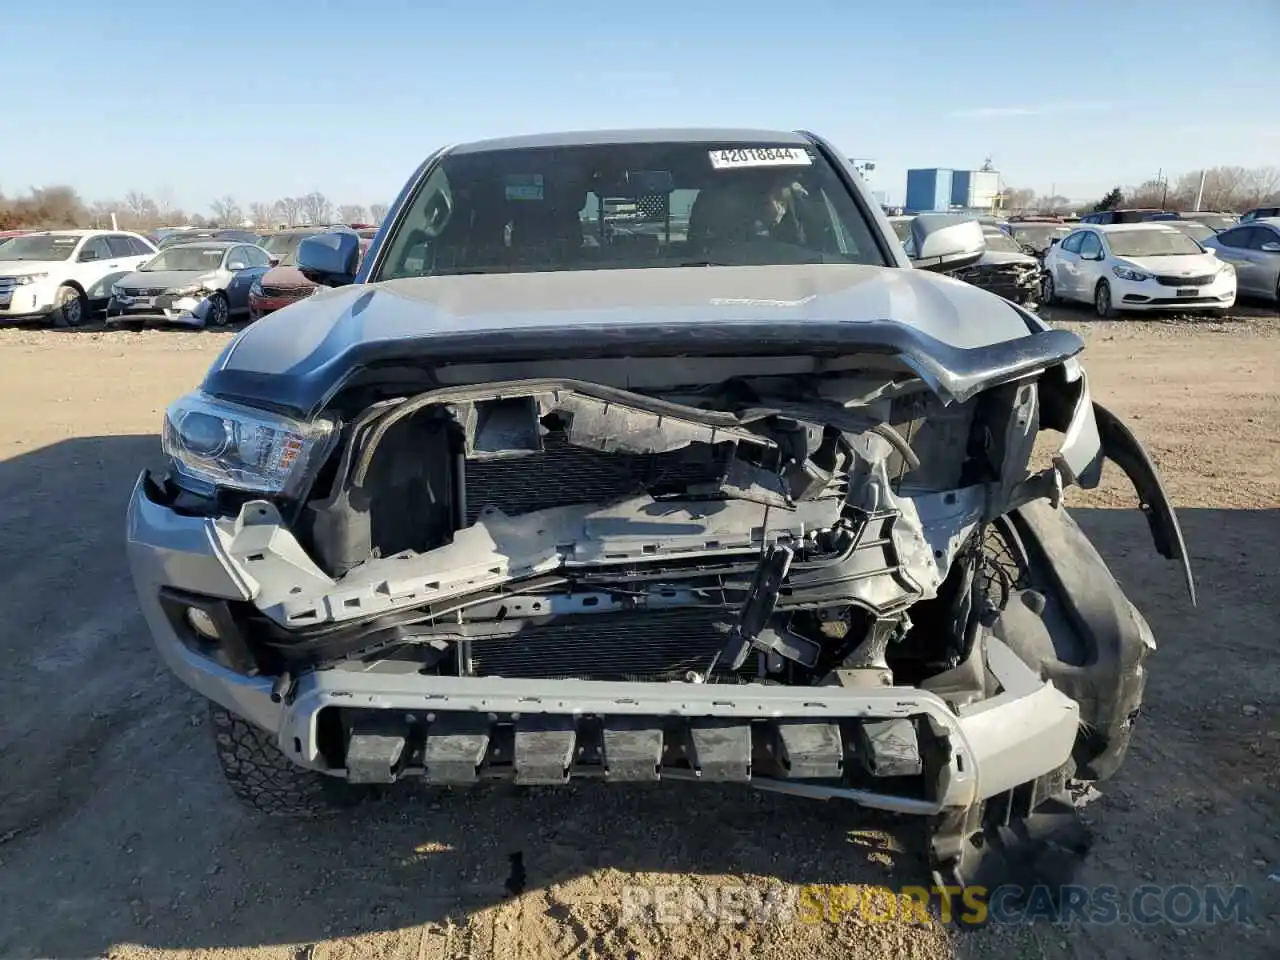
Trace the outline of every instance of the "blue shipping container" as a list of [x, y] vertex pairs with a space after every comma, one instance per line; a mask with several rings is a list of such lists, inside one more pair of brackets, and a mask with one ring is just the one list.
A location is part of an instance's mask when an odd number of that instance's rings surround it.
[[951, 203], [953, 170], [945, 168], [920, 168], [907, 170], [906, 210], [913, 212], [947, 211]]
[[953, 170], [950, 200], [950, 204], [954, 206], [965, 207], [971, 206], [972, 186], [972, 171], [966, 170]]

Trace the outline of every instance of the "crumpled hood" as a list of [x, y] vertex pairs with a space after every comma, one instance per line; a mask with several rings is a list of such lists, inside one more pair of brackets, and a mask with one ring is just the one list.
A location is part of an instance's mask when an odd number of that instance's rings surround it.
[[1036, 257], [1018, 252], [1004, 251], [998, 251], [987, 249], [977, 264], [982, 266], [993, 265], [1003, 265], [1012, 264], [1033, 267], [1038, 267], [1039, 261]]
[[850, 265], [663, 268], [448, 276], [403, 279], [324, 290], [243, 330], [229, 345], [205, 379], [206, 392], [303, 412], [323, 402], [355, 368], [368, 363], [408, 358], [487, 357], [548, 351], [550, 356], [598, 355], [694, 355], [728, 349], [761, 353], [801, 352], [823, 339], [823, 350], [853, 352], [860, 345], [910, 341], [914, 350], [954, 353], [1029, 337], [1030, 322], [1002, 299], [957, 280], [920, 270]]
[[294, 266], [280, 265], [270, 269], [261, 277], [260, 284], [265, 287], [294, 290], [310, 290], [317, 286], [309, 280]]
[[210, 271], [170, 271], [134, 271], [114, 282], [121, 287], [128, 289], [151, 289], [156, 288], [165, 289], [184, 288], [213, 279]]

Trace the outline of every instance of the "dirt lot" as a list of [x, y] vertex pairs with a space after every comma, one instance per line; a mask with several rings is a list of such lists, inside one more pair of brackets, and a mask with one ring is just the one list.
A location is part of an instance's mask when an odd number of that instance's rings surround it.
[[[1057, 928], [1045, 924], [958, 934], [937, 924], [622, 924], [620, 893], [626, 883], [922, 883], [926, 878], [901, 829], [860, 821], [848, 807], [686, 785], [627, 791], [587, 786], [518, 795], [509, 790], [402, 799], [362, 810], [350, 820], [311, 825], [263, 821], [234, 805], [216, 770], [203, 705], [160, 667], [135, 606], [122, 549], [124, 504], [139, 468], [158, 459], [157, 429], [164, 403], [196, 383], [226, 334], [0, 331], [0, 652], [8, 667], [0, 677], [0, 958], [204, 956], [247, 958], [722, 957], [1122, 957], [1277, 956], [1280, 858], [1280, 563], [1280, 322], [1273, 313], [1238, 322], [1065, 322], [1085, 336], [1095, 395], [1126, 417], [1159, 462], [1179, 508], [1199, 579], [1200, 606], [1189, 606], [1176, 566], [1156, 557], [1133, 497], [1112, 467], [1103, 489], [1071, 503], [1154, 628], [1162, 647], [1152, 664], [1146, 713], [1128, 765], [1087, 810], [1099, 838], [1082, 880], [1131, 890], [1142, 884], [1243, 884], [1252, 890], [1254, 923], [1213, 928], [1123, 925]], [[528, 890], [514, 899], [503, 892], [514, 852], [522, 853]]]

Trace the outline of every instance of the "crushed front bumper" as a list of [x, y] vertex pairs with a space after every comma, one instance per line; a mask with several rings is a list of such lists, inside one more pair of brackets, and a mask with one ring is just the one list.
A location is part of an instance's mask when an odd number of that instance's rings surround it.
[[[212, 520], [181, 515], [151, 497], [145, 473], [136, 484], [128, 510], [127, 549], [139, 601], [162, 658], [188, 686], [274, 734], [284, 755], [303, 767], [365, 783], [418, 775], [437, 782], [466, 782], [477, 777], [510, 775], [525, 783], [559, 782], [591, 768], [591, 751], [602, 753], [596, 770], [607, 779], [656, 779], [667, 776], [748, 782], [758, 787], [821, 797], [843, 797], [866, 806], [922, 815], [961, 808], [1060, 770], [1070, 757], [1080, 716], [1077, 704], [1035, 673], [999, 641], [990, 641], [986, 663], [1001, 692], [980, 703], [954, 710], [942, 697], [917, 688], [625, 682], [457, 677], [419, 674], [411, 665], [350, 663], [293, 677], [250, 676], [227, 665], [236, 661], [203, 647], [173, 607], [174, 595], [252, 603], [255, 581], [225, 549]], [[785, 776], [752, 776], [752, 757], [761, 749], [790, 755]], [[870, 776], [850, 786], [848, 772], [859, 764]], [[668, 766], [665, 758], [678, 752], [682, 763]], [[610, 776], [623, 768], [636, 775]]]
[[162, 295], [150, 299], [145, 304], [137, 305], [133, 300], [125, 300], [113, 296], [108, 302], [105, 321], [107, 325], [176, 325], [192, 327], [205, 327], [209, 300], [199, 296], [184, 296]]

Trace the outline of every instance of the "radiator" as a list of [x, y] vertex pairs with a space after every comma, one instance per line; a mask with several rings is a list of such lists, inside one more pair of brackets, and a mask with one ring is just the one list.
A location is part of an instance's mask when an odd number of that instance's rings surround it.
[[510, 516], [540, 509], [613, 500], [667, 485], [717, 481], [723, 471], [712, 450], [702, 444], [664, 454], [605, 453], [571, 445], [559, 431], [544, 436], [543, 451], [508, 459], [466, 461], [466, 524], [474, 523], [482, 507], [493, 506]]
[[552, 623], [528, 626], [515, 635], [472, 638], [472, 671], [479, 676], [500, 676], [518, 678], [638, 680], [682, 679], [689, 670], [705, 673], [717, 651], [724, 646], [732, 614], [725, 610], [690, 609], [564, 617]]

